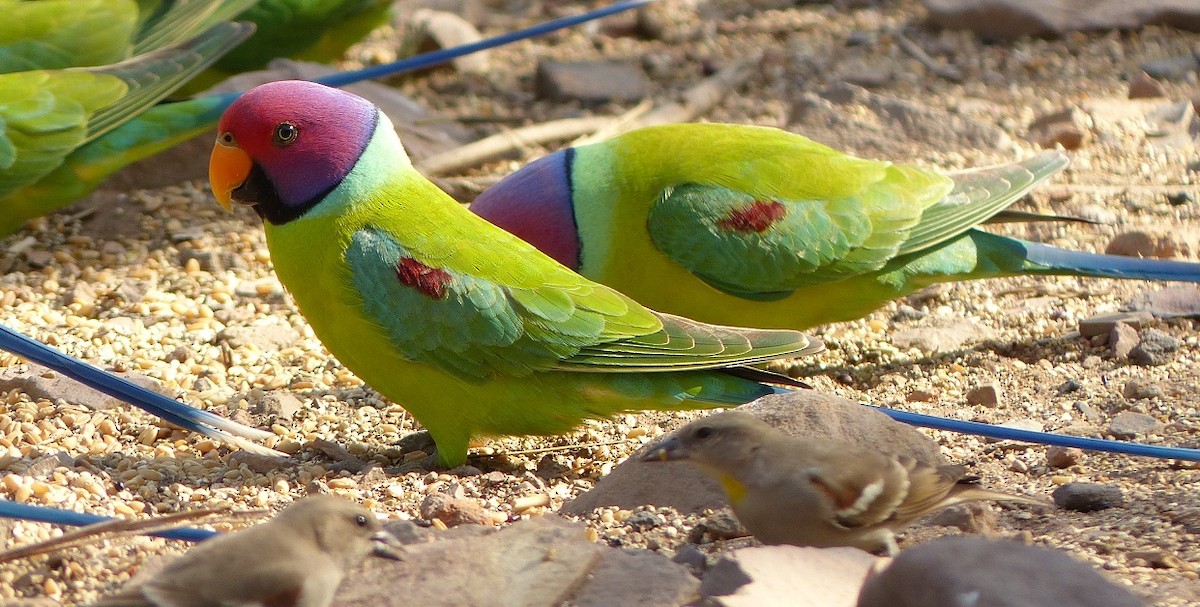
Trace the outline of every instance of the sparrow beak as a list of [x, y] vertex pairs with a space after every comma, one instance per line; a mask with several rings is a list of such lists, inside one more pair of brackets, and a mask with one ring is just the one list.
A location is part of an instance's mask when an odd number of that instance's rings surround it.
[[406, 550], [404, 546], [396, 537], [386, 530], [381, 530], [370, 536], [373, 543], [372, 556], [401, 561], [405, 560], [405, 556]]
[[219, 138], [211, 153], [209, 172], [210, 185], [217, 202], [227, 210], [231, 210], [233, 191], [242, 185], [248, 177], [253, 167], [253, 163], [250, 157], [235, 144], [222, 142]]
[[645, 462], [686, 460], [690, 456], [686, 447], [678, 438], [669, 438], [657, 446], [641, 458]]

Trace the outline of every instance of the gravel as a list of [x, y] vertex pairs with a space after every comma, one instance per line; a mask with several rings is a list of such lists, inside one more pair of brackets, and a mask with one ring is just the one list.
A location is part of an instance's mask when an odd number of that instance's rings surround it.
[[[474, 502], [494, 523], [546, 513], [587, 489], [638, 446], [698, 414], [645, 414], [586, 424], [568, 436], [483, 441], [474, 451], [472, 475], [393, 470], [425, 454], [396, 446], [417, 427], [400, 405], [387, 402], [329, 356], [275, 280], [261, 229], [251, 213], [220, 213], [202, 181], [154, 190], [129, 192], [83, 217], [67, 209], [0, 241], [0, 321], [87, 361], [148, 377], [189, 403], [273, 430], [270, 445], [295, 456], [287, 465], [252, 465], [209, 440], [179, 431], [129, 407], [98, 411], [12, 389], [0, 395], [0, 498], [108, 515], [133, 516], [220, 505], [276, 510], [310, 491], [348, 495], [392, 519], [420, 519], [420, 505], [432, 493]], [[1128, 76], [1148, 61], [1187, 54], [1200, 37], [1164, 28], [983, 45], [967, 33], [910, 27], [906, 34], [940, 62], [951, 62], [963, 73], [962, 84], [936, 77], [892, 42], [888, 30], [919, 25], [923, 12], [916, 0], [899, 0], [851, 10], [812, 4], [703, 22], [684, 0], [664, 0], [648, 14], [655, 38], [609, 37], [583, 29], [492, 52], [493, 73], [469, 78], [440, 69], [395, 84], [405, 94], [448, 115], [467, 118], [482, 137], [512, 122], [535, 122], [585, 113], [580, 105], [532, 99], [537, 61], [652, 58], [650, 94], [658, 99], [692, 84], [710, 70], [763, 48], [768, 52], [759, 75], [703, 118], [809, 130], [789, 119], [801, 94], [831, 85], [846, 68], [866, 65], [890, 75], [873, 92], [964, 116], [1006, 132], [1016, 151], [900, 139], [890, 124], [877, 124], [876, 136], [825, 141], [864, 155], [885, 155], [951, 169], [1007, 160], [1036, 151], [1024, 138], [1033, 119], [1096, 97], [1125, 99]], [[1200, 447], [1200, 345], [1194, 319], [1152, 320], [1152, 347], [1131, 361], [1115, 358], [1104, 340], [1078, 336], [1079, 320], [1110, 312], [1155, 284], [1070, 278], [1016, 278], [950, 285], [885, 307], [866, 319], [819, 329], [829, 351], [780, 367], [832, 394], [910, 410], [995, 423], [1026, 419], [1053, 431], [1100, 436], [1118, 413], [1128, 410], [1161, 422], [1141, 441]], [[1125, 506], [1093, 512], [1062, 511], [1043, 517], [999, 509], [998, 532], [1062, 549], [1165, 607], [1195, 601], [1200, 557], [1195, 511], [1200, 468], [1192, 464], [1094, 453], [1047, 462], [1047, 448], [930, 431], [950, 460], [969, 465], [989, 488], [1043, 495], [1070, 483], [1095, 483], [1119, 490]], [[1003, 233], [1082, 250], [1102, 251], [1116, 235], [1131, 228], [1200, 233], [1200, 205], [1170, 203], [1165, 195], [1195, 190], [1194, 147], [1158, 145], [1136, 121], [1097, 118], [1069, 170], [1019, 208], [1072, 215], [1097, 206], [1115, 215], [1116, 225], [1042, 224], [996, 226]], [[93, 600], [186, 546], [156, 538], [113, 540], [0, 567], [0, 600], [46, 596], [70, 605]], [[703, 518], [662, 509], [600, 509], [585, 517], [598, 542], [675, 553], [714, 555], [754, 540], [691, 531]], [[441, 182], [464, 200], [493, 178], [547, 151], [536, 148]], [[966, 323], [984, 339], [942, 347], [896, 346], [893, 335]], [[0, 520], [5, 545], [36, 541], [61, 533], [47, 525]], [[355, 50], [355, 61], [389, 59], [385, 33]], [[902, 547], [957, 531], [926, 524], [904, 534]], [[272, 326], [269, 348], [221, 337]], [[547, 17], [533, 9], [519, 18], [493, 19], [485, 34]], [[1156, 397], [1126, 401], [1121, 392], [1133, 380], [1159, 388]], [[985, 382], [1003, 396], [994, 404], [969, 404], [967, 394]], [[1170, 99], [1191, 100], [1195, 83], [1169, 80], [1161, 84]], [[286, 390], [303, 403], [285, 412], [266, 396]], [[319, 439], [344, 447], [345, 459], [308, 444]], [[585, 111], [618, 114], [631, 104], [605, 103]], [[21, 363], [0, 353], [0, 369]], [[851, 118], [861, 108], [838, 106]]]

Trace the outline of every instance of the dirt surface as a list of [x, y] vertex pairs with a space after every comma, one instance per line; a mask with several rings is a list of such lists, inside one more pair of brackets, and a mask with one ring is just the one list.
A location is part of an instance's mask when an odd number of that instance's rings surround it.
[[[641, 443], [683, 423], [696, 414], [631, 416], [585, 426], [571, 436], [481, 442], [466, 471], [385, 473], [409, 459], [397, 442], [416, 427], [400, 405], [386, 402], [328, 355], [273, 276], [261, 228], [252, 213], [224, 214], [201, 181], [155, 190], [107, 194], [37, 221], [0, 242], [0, 321], [85, 360], [151, 377], [185, 401], [275, 431], [274, 447], [297, 454], [298, 466], [265, 466], [124, 406], [96, 412], [62, 400], [33, 400], [19, 389], [0, 394], [0, 498], [110, 515], [137, 515], [218, 504], [277, 509], [313, 489], [348, 494], [389, 517], [420, 519], [418, 505], [430, 493], [444, 492], [474, 500], [497, 522], [554, 509], [586, 489]], [[1017, 208], [1102, 218], [1106, 224], [1009, 225], [1000, 232], [1069, 248], [1102, 252], [1119, 234], [1145, 230], [1175, 253], [1195, 259], [1200, 220], [1195, 141], [1189, 123], [1164, 135], [1150, 105], [1200, 98], [1195, 75], [1161, 82], [1165, 98], [1129, 101], [1129, 79], [1148, 61], [1188, 54], [1200, 44], [1200, 35], [1151, 26], [1137, 32], [1073, 34], [1062, 40], [1026, 39], [988, 46], [966, 32], [927, 30], [917, 0], [807, 5], [766, 11], [748, 3], [711, 2], [703, 13], [683, 0], [662, 0], [641, 22], [561, 33], [492, 52], [489, 72], [464, 76], [445, 68], [393, 83], [401, 92], [483, 136], [507, 127], [573, 116], [619, 114], [633, 105], [538, 101], [533, 90], [536, 65], [543, 59], [622, 60], [646, 70], [652, 101], [662, 102], [728, 63], [762, 50], [761, 70], [701, 119], [756, 124], [792, 129], [849, 152], [954, 169], [1010, 160], [1038, 151], [1027, 137], [1031, 122], [1065, 108], [1091, 103], [1080, 123], [1086, 139], [1071, 155], [1074, 164]], [[1161, 424], [1136, 440], [1200, 448], [1200, 335], [1193, 319], [1157, 320], [1148, 325], [1179, 342], [1162, 365], [1140, 365], [1113, 355], [1104, 340], [1079, 337], [1079, 320], [1118, 309], [1133, 296], [1165, 285], [1135, 281], [1015, 278], [941, 287], [884, 308], [865, 319], [816, 330], [830, 350], [786, 367], [819, 390], [875, 404], [992, 423], [1026, 419], [1050, 430], [1102, 436], [1120, 411], [1149, 414]], [[993, 488], [1042, 495], [1067, 482], [1092, 482], [1121, 488], [1125, 506], [1092, 513], [1061, 511], [1045, 516], [1000, 509], [995, 533], [1067, 550], [1161, 606], [1199, 604], [1200, 469], [1190, 464], [1087, 452], [1063, 469], [1048, 466], [1046, 447], [995, 443], [934, 431], [948, 459], [967, 465]], [[75, 605], [112, 590], [181, 545], [154, 539], [119, 539], [28, 561], [0, 565], [0, 598], [45, 597]], [[694, 520], [681, 517], [646, 533], [623, 525], [630, 513], [604, 511], [589, 517], [602, 540], [672, 552], [684, 544]], [[869, 84], [874, 95], [936, 112], [929, 121], [885, 120], [866, 103], [834, 104], [820, 92], [849, 80]], [[484, 34], [494, 33], [553, 16], [558, 2], [498, 2], [478, 15]], [[514, 157], [440, 180], [465, 202], [483, 185], [553, 148], [532, 147]], [[966, 333], [964, 341], [938, 352], [894, 343], [907, 330], [947, 326]], [[897, 44], [896, 30], [961, 75], [961, 83], [934, 73]], [[49, 526], [0, 521], [5, 546], [58, 534]], [[354, 51], [354, 62], [388, 60], [395, 40], [383, 31]], [[290, 392], [304, 404], [290, 417], [260, 412], [265, 393]], [[272, 348], [222, 336], [228, 327], [273, 326]], [[994, 406], [968, 404], [966, 394], [984, 383], [1000, 388]], [[957, 530], [926, 524], [903, 536], [902, 547]], [[1148, 397], [1124, 396], [1129, 381], [1137, 379]], [[527, 497], [543, 494], [549, 505], [525, 509]], [[316, 438], [342, 446], [344, 451], [313, 449]], [[22, 361], [0, 353], [0, 371]]]

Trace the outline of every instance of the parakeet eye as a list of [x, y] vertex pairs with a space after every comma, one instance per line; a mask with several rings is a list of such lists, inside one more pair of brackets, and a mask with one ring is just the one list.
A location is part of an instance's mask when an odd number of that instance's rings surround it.
[[283, 122], [276, 126], [273, 137], [273, 144], [279, 147], [286, 147], [295, 141], [298, 136], [298, 130], [296, 126], [287, 122]]
[[709, 426], [702, 426], [697, 428], [695, 432], [695, 436], [700, 439], [706, 439], [714, 435], [716, 431], [713, 427]]
[[220, 135], [219, 140], [221, 144], [228, 145], [235, 145], [235, 138], [231, 132], [225, 132]]
[[356, 524], [360, 527], [366, 527], [368, 523], [368, 518], [364, 515], [358, 515], [355, 520]]

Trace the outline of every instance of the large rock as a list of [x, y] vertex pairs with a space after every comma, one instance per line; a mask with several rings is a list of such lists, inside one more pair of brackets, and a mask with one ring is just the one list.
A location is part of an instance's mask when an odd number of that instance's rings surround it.
[[1200, 287], [1187, 285], [1167, 287], [1157, 291], [1145, 292], [1134, 297], [1126, 304], [1125, 309], [1136, 311], [1147, 312], [1157, 318], [1168, 318], [1183, 317], [1200, 318]]
[[955, 319], [949, 320], [938, 318], [925, 323], [921, 326], [894, 332], [888, 338], [893, 345], [902, 348], [915, 348], [926, 353], [948, 352], [956, 350], [967, 344], [987, 339], [991, 331], [981, 326], [976, 322]]
[[874, 556], [856, 548], [819, 548], [779, 545], [744, 548], [728, 553], [706, 574], [701, 588], [704, 595], [716, 604], [729, 607], [853, 607], [860, 590], [872, 569], [889, 560]]
[[1200, 4], [1193, 0], [1036, 0], [922, 0], [929, 13], [929, 22], [936, 26], [951, 29], [969, 29], [985, 39], [1011, 39], [1023, 36], [1058, 36], [1075, 31], [1123, 29], [1136, 29], [1144, 25], [1161, 24], [1191, 31], [1200, 31]]
[[996, 541], [977, 538], [960, 537], [941, 539], [903, 551], [886, 570], [868, 580], [857, 603], [857, 607], [923, 607], [937, 605], [974, 605], [994, 607], [1137, 607], [1143, 604], [1125, 589], [1116, 586], [1090, 567], [1061, 552], [1008, 541]]
[[522, 521], [497, 532], [487, 532], [477, 526], [458, 527], [445, 532], [415, 535], [402, 562], [371, 559], [345, 579], [333, 604], [339, 607], [368, 606], [437, 606], [490, 605], [501, 607], [554, 607], [560, 605], [633, 605], [645, 607], [674, 607], [696, 601], [700, 583], [682, 566], [654, 553], [624, 551], [588, 541], [584, 526], [551, 515]]
[[[908, 454], [919, 460], [932, 463], [944, 463], [936, 443], [912, 427], [895, 421], [886, 415], [849, 400], [808, 389], [785, 394], [769, 396], [739, 408], [794, 436], [828, 438], [882, 451]], [[685, 462], [643, 462], [640, 458], [654, 446], [656, 442], [645, 446], [599, 481], [595, 488], [564, 505], [561, 511], [571, 514], [583, 514], [599, 507], [614, 506], [630, 510], [641, 505], [671, 506], [682, 512], [691, 513], [727, 505], [727, 500], [718, 483]]]

